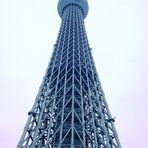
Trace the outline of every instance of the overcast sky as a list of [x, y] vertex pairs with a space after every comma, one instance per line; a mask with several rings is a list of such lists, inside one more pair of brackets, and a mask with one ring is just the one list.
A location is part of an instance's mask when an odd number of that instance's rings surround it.
[[[148, 72], [148, 4], [147, 0], [89, 0], [89, 12], [85, 22], [86, 29], [90, 45], [91, 46], [96, 66], [109, 106], [112, 116], [117, 118], [115, 124], [123, 148], [148, 148]], [[27, 114], [33, 104], [52, 53], [54, 43], [55, 43], [61, 20], [57, 12], [57, 0], [0, 0], [0, 95], [1, 99], [0, 110], [0, 148], [15, 148], [20, 138], [28, 116]]]

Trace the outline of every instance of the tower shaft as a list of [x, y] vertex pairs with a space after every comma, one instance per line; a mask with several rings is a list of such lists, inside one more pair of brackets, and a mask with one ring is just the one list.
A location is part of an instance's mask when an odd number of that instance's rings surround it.
[[27, 122], [22, 136], [17, 147], [20, 148], [121, 148], [116, 131], [113, 124], [114, 120], [111, 116], [99, 81], [93, 60], [90, 47], [88, 42], [83, 19], [87, 16], [87, 11], [83, 9], [88, 7], [82, 7], [75, 0], [67, 4], [61, 6], [62, 1], [60, 1], [59, 8], [59, 13], [62, 19], [61, 27], [58, 36], [56, 43], [54, 46], [54, 51], [51, 60], [49, 64], [45, 75], [34, 104], [30, 112], [28, 113], [29, 117]]

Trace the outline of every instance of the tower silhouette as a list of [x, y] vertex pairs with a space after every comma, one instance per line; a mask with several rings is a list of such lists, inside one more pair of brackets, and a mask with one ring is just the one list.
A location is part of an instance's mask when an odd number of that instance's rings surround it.
[[113, 124], [114, 120], [110, 113], [99, 81], [91, 52], [91, 49], [88, 42], [83, 19], [84, 20], [88, 12], [88, 5], [87, 0], [59, 0], [58, 7], [58, 12], [62, 20], [60, 29], [51, 60], [47, 68], [46, 73], [31, 111], [28, 113], [29, 117], [20, 140], [17, 147], [20, 148], [119, 148], [121, 147], [119, 142], [117, 133]]

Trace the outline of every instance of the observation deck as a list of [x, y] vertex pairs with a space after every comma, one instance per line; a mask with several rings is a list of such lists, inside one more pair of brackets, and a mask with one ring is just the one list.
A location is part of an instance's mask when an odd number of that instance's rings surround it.
[[58, 5], [58, 12], [60, 17], [62, 18], [62, 17], [64, 10], [65, 7], [71, 4], [75, 4], [79, 5], [83, 12], [84, 18], [85, 19], [88, 13], [88, 4], [87, 0], [59, 0]]

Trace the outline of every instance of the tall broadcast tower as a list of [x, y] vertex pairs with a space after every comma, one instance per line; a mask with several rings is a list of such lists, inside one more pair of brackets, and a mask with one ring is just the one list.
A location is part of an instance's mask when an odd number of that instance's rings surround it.
[[87, 15], [88, 11], [88, 5], [87, 0], [59, 0], [58, 7], [58, 13], [62, 20], [60, 29], [51, 60], [47, 68], [47, 70], [37, 96], [33, 106], [31, 110], [28, 114], [29, 117], [24, 129], [22, 136], [18, 144], [17, 148], [121, 148], [117, 133], [113, 124], [114, 120], [109, 111], [100, 82], [98, 78], [92, 55], [89, 45], [83, 21]]

